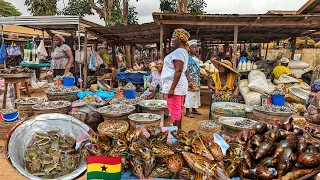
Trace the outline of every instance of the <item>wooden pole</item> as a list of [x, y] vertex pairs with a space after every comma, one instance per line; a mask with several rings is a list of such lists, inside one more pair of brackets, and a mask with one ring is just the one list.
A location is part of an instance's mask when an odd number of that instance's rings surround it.
[[160, 49], [161, 59], [164, 59], [163, 46], [163, 33], [164, 35], [163, 28], [163, 24], [160, 24]]
[[88, 43], [87, 32], [85, 32], [84, 41], [84, 54], [85, 58], [83, 70], [83, 74], [84, 78], [83, 76], [84, 84], [84, 90], [86, 90], [88, 81], [87, 77], [88, 75], [88, 57], [87, 59], [88, 55], [87, 47]]
[[267, 42], [266, 50], [265, 59], [266, 61], [268, 53], [269, 42]]
[[167, 40], [165, 40], [164, 43], [164, 56], [168, 55], [167, 54]]
[[305, 38], [304, 48], [307, 48], [308, 44], [308, 35], [306, 35]]
[[292, 41], [292, 50], [291, 59], [293, 59], [295, 53], [296, 47], [296, 37], [294, 37]]
[[201, 39], [201, 60], [204, 62], [206, 62], [205, 57], [206, 57], [205, 52], [205, 40], [203, 39]]
[[113, 66], [115, 67], [119, 66], [118, 65], [116, 57], [116, 49], [115, 45], [112, 45], [112, 56]]
[[238, 37], [238, 26], [235, 26], [234, 29], [234, 42], [233, 53], [232, 58], [233, 64], [233, 68], [236, 69], [236, 60], [237, 62], [236, 55], [237, 51]]

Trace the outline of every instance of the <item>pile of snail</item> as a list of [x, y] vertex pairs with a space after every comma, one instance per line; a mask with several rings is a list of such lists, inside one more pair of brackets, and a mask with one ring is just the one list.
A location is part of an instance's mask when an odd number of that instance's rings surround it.
[[[228, 179], [222, 165], [223, 155], [222, 150], [218, 144], [216, 144], [212, 138], [206, 135], [202, 135], [195, 131], [190, 131], [187, 133], [181, 130], [171, 131], [172, 136], [176, 138], [178, 142], [176, 144], [172, 145], [167, 142], [169, 131], [163, 132], [161, 127], [150, 127], [146, 129], [136, 128], [132, 125], [127, 131], [108, 133], [107, 134], [101, 133], [90, 140], [84, 142], [80, 145], [80, 149], [82, 149], [85, 157], [94, 155], [111, 157], [122, 156], [122, 168], [126, 169], [130, 168], [133, 174], [139, 179], [159, 178], [186, 179]], [[148, 131], [148, 135], [145, 135], [144, 130]]]
[[253, 130], [245, 130], [238, 135], [229, 143], [230, 147], [227, 151], [224, 160], [226, 167], [226, 172], [229, 177], [239, 177], [247, 179], [265, 179], [263, 180], [273, 179], [294, 180], [302, 177], [316, 175], [320, 170], [320, 145], [319, 141], [315, 139], [306, 131], [295, 127], [290, 122], [286, 124], [272, 125], [261, 123], [254, 126]]

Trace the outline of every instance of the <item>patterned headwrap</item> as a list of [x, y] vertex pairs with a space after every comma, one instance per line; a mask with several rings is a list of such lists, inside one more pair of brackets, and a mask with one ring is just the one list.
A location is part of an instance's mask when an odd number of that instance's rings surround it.
[[55, 34], [54, 37], [57, 37], [62, 44], [63, 42], [64, 44], [65, 40], [62, 35], [58, 34]]
[[189, 44], [188, 41], [190, 37], [190, 33], [185, 30], [186, 29], [178, 28], [180, 29], [175, 29], [172, 35], [172, 37], [174, 37], [178, 38], [185, 43], [186, 47], [187, 50], [189, 48]]
[[320, 80], [316, 80], [311, 86], [311, 90], [314, 92], [319, 92], [320, 90]]

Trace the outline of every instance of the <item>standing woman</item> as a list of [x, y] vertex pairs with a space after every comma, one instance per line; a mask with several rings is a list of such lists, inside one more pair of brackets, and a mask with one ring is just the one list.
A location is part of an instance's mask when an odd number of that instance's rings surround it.
[[173, 125], [174, 125], [181, 129], [181, 124], [183, 111], [183, 107], [184, 97], [187, 93], [188, 87], [188, 81], [186, 75], [187, 66], [189, 57], [187, 49], [189, 48], [188, 41], [190, 34], [186, 30], [182, 29], [175, 29], [172, 35], [172, 46], [176, 49], [171, 53], [165, 57], [164, 62], [163, 68], [161, 76], [162, 84], [162, 93], [166, 94], [166, 98], [168, 109], [172, 119]]
[[[199, 64], [200, 60], [196, 57], [197, 47], [197, 40], [192, 40], [188, 42], [190, 47], [189, 50], [189, 55], [188, 66], [186, 74], [186, 76], [188, 80], [188, 93], [187, 91], [184, 107], [186, 108], [186, 112], [185, 116], [189, 117], [190, 118], [194, 118], [193, 114], [200, 115], [202, 115], [195, 109], [200, 107], [201, 106], [200, 97], [200, 87], [201, 89], [200, 80], [200, 68]], [[190, 113], [190, 109], [192, 108], [191, 112]]]
[[72, 67], [74, 62], [74, 58], [70, 47], [68, 45], [64, 44], [65, 40], [61, 35], [57, 34], [55, 34], [53, 39], [55, 47], [55, 50], [51, 56], [52, 57], [51, 68], [53, 70], [54, 76], [62, 76], [67, 73], [71, 71], [70, 70]]

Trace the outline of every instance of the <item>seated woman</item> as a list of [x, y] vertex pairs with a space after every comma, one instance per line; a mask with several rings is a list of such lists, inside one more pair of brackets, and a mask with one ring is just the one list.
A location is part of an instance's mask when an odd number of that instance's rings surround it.
[[[163, 62], [162, 60], [158, 60], [155, 67], [156, 69], [157, 70], [153, 71], [148, 79], [147, 84], [147, 89], [141, 96], [141, 98], [145, 99], [160, 98], [162, 97], [162, 95], [160, 95], [161, 91], [161, 85], [162, 87], [161, 80], [161, 74], [163, 67]], [[161, 97], [155, 97], [157, 96], [161, 96]]]
[[237, 76], [240, 75], [237, 71], [232, 68], [232, 64], [230, 61], [226, 60], [222, 60], [221, 62], [214, 60], [212, 60], [214, 64], [217, 64], [219, 72], [215, 72], [209, 76], [208, 83], [208, 87], [213, 90], [215, 92], [212, 98], [212, 102], [239, 102], [238, 95], [238, 89]]
[[143, 71], [145, 67], [144, 64], [144, 63], [141, 56], [138, 56], [136, 59], [136, 63], [134, 63], [133, 68], [134, 71]]
[[282, 76], [284, 74], [291, 76], [292, 76], [291, 73], [290, 68], [289, 70], [288, 65], [290, 61], [288, 58], [284, 57], [280, 59], [280, 62], [281, 64], [277, 66], [273, 69], [273, 74], [275, 79], [279, 79], [281, 75]]

